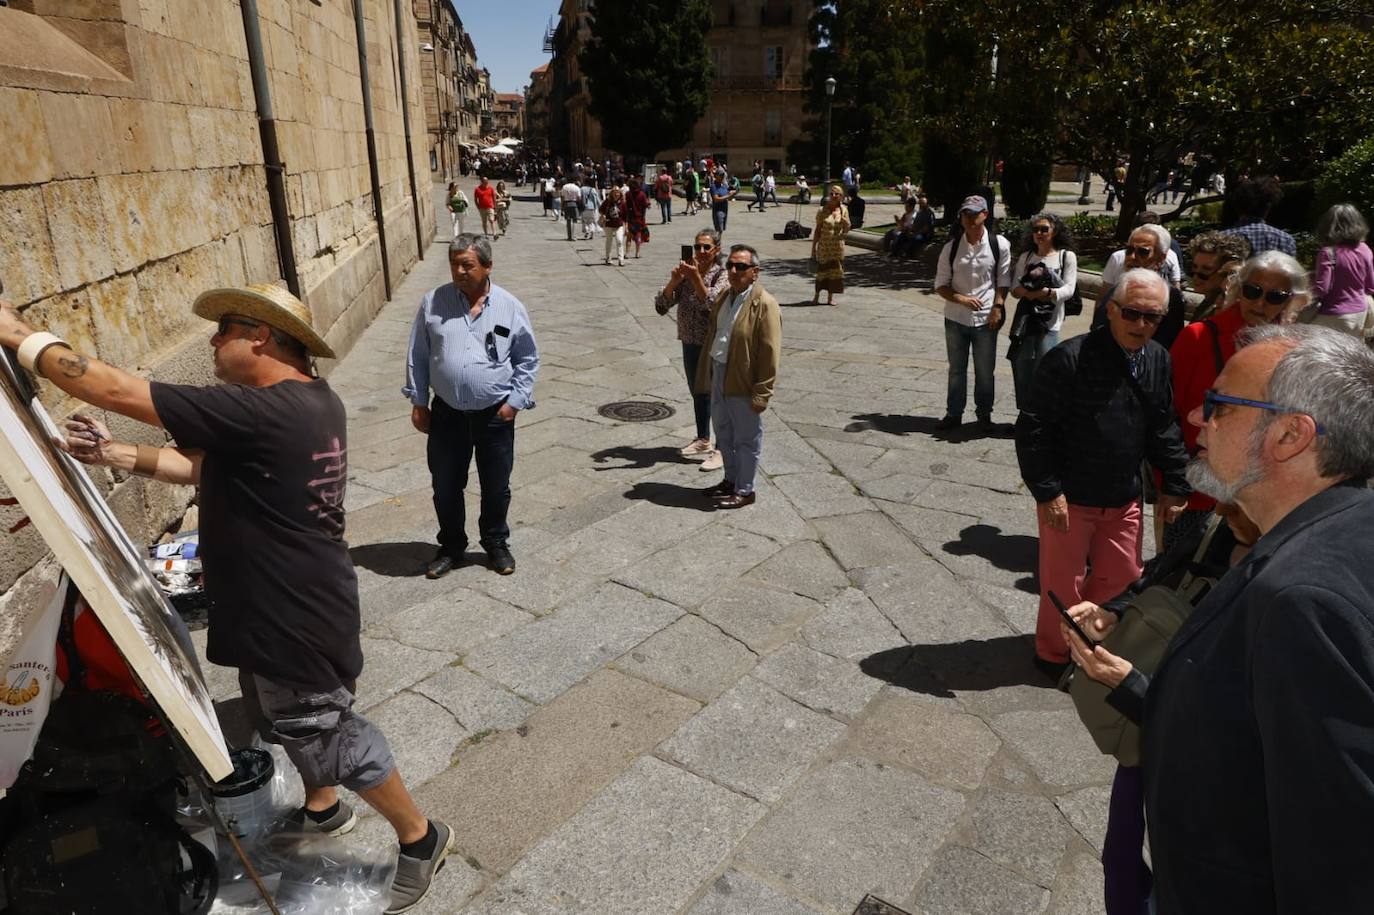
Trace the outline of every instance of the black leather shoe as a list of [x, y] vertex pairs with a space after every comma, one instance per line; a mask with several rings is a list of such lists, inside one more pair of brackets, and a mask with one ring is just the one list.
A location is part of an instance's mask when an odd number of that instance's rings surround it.
[[512, 574], [515, 569], [515, 560], [507, 545], [503, 542], [485, 547], [490, 567], [499, 574], [504, 575]]
[[947, 415], [936, 423], [935, 429], [941, 431], [951, 430], [960, 428], [962, 424], [962, 417]]
[[731, 481], [723, 480], [712, 486], [702, 490], [703, 494], [709, 498], [720, 498], [734, 495], [735, 489], [734, 485]]
[[425, 574], [427, 579], [437, 579], [443, 577], [459, 565], [458, 560], [446, 552], [439, 552], [427, 565]]

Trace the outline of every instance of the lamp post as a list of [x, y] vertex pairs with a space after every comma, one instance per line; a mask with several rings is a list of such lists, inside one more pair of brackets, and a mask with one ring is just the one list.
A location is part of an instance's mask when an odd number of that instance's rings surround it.
[[[831, 172], [831, 111], [837, 82], [833, 76], [825, 80], [825, 88], [827, 99], [826, 130], [826, 153], [824, 175], [824, 187], [828, 189]], [[822, 194], [826, 193], [823, 188]]]

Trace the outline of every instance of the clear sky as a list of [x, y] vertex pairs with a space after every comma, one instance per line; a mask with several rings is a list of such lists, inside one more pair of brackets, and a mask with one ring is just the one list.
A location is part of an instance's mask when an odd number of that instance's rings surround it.
[[549, 61], [551, 56], [543, 52], [543, 37], [551, 16], [555, 18], [560, 5], [559, 0], [454, 0], [454, 5], [466, 29], [471, 36], [478, 56], [478, 65], [489, 70], [494, 91], [504, 93], [518, 93], [528, 84], [530, 71]]

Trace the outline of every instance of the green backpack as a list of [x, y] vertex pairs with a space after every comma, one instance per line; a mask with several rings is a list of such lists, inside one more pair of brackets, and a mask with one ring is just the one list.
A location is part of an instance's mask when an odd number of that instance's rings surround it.
[[[1153, 674], [1161, 662], [1171, 639], [1196, 606], [1216, 583], [1217, 579], [1195, 574], [1191, 569], [1174, 589], [1160, 584], [1148, 587], [1130, 601], [1120, 620], [1100, 643], [1106, 650], [1129, 661], [1142, 673]], [[1140, 728], [1106, 701], [1111, 688], [1086, 676], [1078, 676], [1076, 667], [1071, 666], [1065, 678], [1078, 715], [1102, 753], [1115, 756], [1123, 766], [1140, 766], [1141, 750]], [[1198, 568], [1223, 520], [1214, 515], [1193, 558], [1192, 569]]]

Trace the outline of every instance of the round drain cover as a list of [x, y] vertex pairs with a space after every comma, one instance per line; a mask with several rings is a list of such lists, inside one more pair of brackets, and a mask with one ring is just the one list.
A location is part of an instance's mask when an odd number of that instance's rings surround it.
[[673, 416], [676, 412], [674, 408], [664, 403], [643, 401], [624, 401], [602, 405], [597, 412], [605, 417], [624, 422], [646, 422], [664, 419]]

